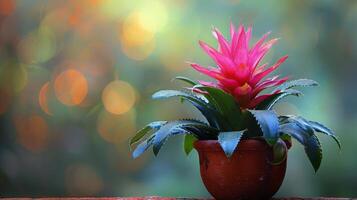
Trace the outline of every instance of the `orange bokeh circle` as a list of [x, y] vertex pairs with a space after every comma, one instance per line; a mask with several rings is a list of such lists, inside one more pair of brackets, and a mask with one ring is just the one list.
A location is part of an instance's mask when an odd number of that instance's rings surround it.
[[136, 97], [135, 89], [128, 83], [123, 81], [117, 80], [108, 84], [103, 91], [102, 95], [102, 99], [105, 109], [110, 113], [119, 115], [127, 112], [132, 108], [135, 103]]
[[81, 103], [86, 97], [88, 92], [88, 83], [85, 77], [82, 73], [78, 71], [73, 69], [70, 69], [63, 72], [59, 75], [57, 77], [55, 80], [54, 84], [55, 94], [59, 101], [66, 105], [71, 106], [77, 105]]
[[52, 114], [49, 109], [48, 104], [48, 96], [49, 86], [49, 82], [46, 82], [41, 88], [39, 94], [39, 99], [38, 97], [39, 104], [41, 108], [46, 114], [51, 115], [52, 115]]

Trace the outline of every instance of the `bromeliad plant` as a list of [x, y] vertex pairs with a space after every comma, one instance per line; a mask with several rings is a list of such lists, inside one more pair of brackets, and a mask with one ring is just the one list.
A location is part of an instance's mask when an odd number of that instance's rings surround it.
[[[273, 149], [274, 162], [278, 163], [285, 159], [287, 150], [286, 144], [291, 142], [292, 137], [304, 146], [307, 156], [316, 172], [320, 165], [322, 157], [322, 151], [320, 143], [315, 133], [321, 133], [332, 137], [340, 148], [340, 143], [332, 130], [317, 122], [291, 115], [278, 116], [273, 109], [274, 105], [287, 96], [301, 96], [301, 92], [293, 88], [300, 86], [318, 86], [317, 82], [307, 79], [301, 79], [288, 81], [287, 77], [281, 78], [277, 76], [265, 78], [275, 70], [286, 60], [287, 56], [282, 57], [273, 65], [269, 67], [265, 64], [259, 65], [262, 59], [277, 40], [275, 39], [265, 42], [269, 34], [267, 33], [251, 47], [249, 47], [251, 36], [251, 26], [246, 30], [242, 25], [236, 30], [232, 24], [230, 30], [231, 38], [228, 42], [216, 28], [212, 32], [218, 43], [218, 50], [203, 42], [199, 42], [200, 46], [216, 63], [217, 67], [205, 68], [195, 63], [189, 63], [194, 69], [216, 80], [216, 82], [194, 81], [184, 77], [176, 77], [176, 79], [188, 83], [190, 87], [179, 90], [161, 90], [152, 95], [153, 99], [164, 99], [176, 97], [188, 102], [198, 109], [204, 117], [205, 121], [194, 119], [185, 119], [170, 121], [156, 121], [148, 124], [131, 139], [130, 145], [140, 142], [133, 152], [133, 158], [138, 157], [152, 145], [155, 156], [169, 137], [177, 135], [185, 135], [184, 142], [184, 148], [186, 155], [190, 153], [196, 140], [217, 140], [228, 158], [230, 157], [239, 145], [240, 140], [255, 138], [264, 139]], [[267, 89], [273, 89], [268, 93], [261, 93]]]

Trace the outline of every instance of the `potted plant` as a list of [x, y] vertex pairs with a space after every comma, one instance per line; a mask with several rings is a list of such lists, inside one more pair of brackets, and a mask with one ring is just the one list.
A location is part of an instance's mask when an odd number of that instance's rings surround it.
[[[169, 137], [177, 135], [184, 135], [184, 150], [188, 155], [194, 147], [198, 152], [199, 157], [201, 177], [208, 191], [217, 199], [260, 199], [269, 198], [275, 194], [279, 188], [285, 175], [287, 152], [291, 145], [291, 138], [302, 144], [309, 159], [315, 171], [319, 169], [322, 157], [322, 148], [315, 133], [318, 132], [332, 137], [340, 148], [340, 143], [332, 130], [317, 122], [305, 119], [299, 116], [287, 115], [279, 116], [273, 111], [273, 106], [283, 98], [289, 96], [299, 96], [303, 93], [293, 88], [300, 86], [316, 86], [317, 82], [307, 79], [301, 79], [288, 81], [287, 77], [281, 78], [277, 76], [266, 78], [269, 74], [275, 70], [286, 60], [287, 56], [282, 57], [272, 66], [266, 68], [267, 64], [259, 65], [260, 61], [278, 39], [274, 39], [264, 42], [270, 33], [267, 33], [250, 48], [249, 44], [251, 36], [251, 27], [246, 29], [241, 25], [237, 30], [231, 23], [230, 32], [230, 41], [226, 40], [217, 29], [213, 29], [213, 34], [218, 42], [218, 50], [203, 42], [199, 42], [200, 46], [213, 60], [218, 68], [205, 68], [195, 63], [189, 63], [194, 69], [216, 80], [216, 82], [194, 81], [184, 77], [176, 77], [176, 79], [187, 83], [190, 87], [180, 90], [161, 90], [152, 95], [153, 99], [164, 99], [178, 97], [182, 101], [189, 102], [203, 114], [205, 120], [191, 119], [182, 119], [171, 121], [156, 121], [148, 124], [131, 139], [130, 145], [140, 142], [133, 152], [133, 158], [138, 157], [151, 146], [156, 156], [165, 142]], [[270, 88], [270, 92], [260, 93]]]

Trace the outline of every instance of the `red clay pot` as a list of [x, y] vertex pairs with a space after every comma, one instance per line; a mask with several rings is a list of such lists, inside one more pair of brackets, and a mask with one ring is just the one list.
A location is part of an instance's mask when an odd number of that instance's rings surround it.
[[197, 141], [193, 144], [199, 155], [201, 179], [202, 178], [204, 184], [211, 195], [218, 200], [256, 199], [268, 199], [274, 195], [278, 190], [282, 183], [285, 175], [286, 167], [286, 158], [281, 164], [277, 165], [271, 164], [272, 160], [272, 150], [264, 140], [252, 139], [245, 140], [241, 140], [238, 147], [230, 159], [227, 158], [220, 146], [217, 140], [205, 140]]

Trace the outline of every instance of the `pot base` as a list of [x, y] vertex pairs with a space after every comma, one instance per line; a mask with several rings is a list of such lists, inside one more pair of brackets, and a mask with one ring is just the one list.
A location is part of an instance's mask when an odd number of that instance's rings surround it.
[[263, 140], [249, 139], [240, 141], [238, 148], [234, 153], [231, 158], [227, 158], [217, 140], [196, 141], [194, 145], [195, 149], [198, 151], [199, 157], [201, 178], [202, 178], [204, 184], [211, 195], [218, 200], [256, 199], [268, 199], [276, 193], [282, 184], [285, 175], [286, 167], [286, 159], [278, 165], [272, 165], [272, 150]]

